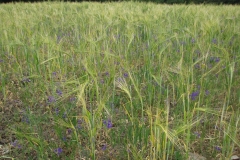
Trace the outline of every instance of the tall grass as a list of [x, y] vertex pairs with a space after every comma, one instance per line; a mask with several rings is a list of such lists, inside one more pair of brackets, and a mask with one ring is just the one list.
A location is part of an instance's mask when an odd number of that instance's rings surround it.
[[239, 131], [240, 109], [240, 72], [239, 68], [240, 52], [240, 6], [182, 5], [156, 5], [149, 3], [135, 3], [131, 2], [111, 3], [58, 3], [33, 3], [1, 4], [0, 11], [0, 44], [1, 112], [3, 132], [1, 132], [2, 142], [11, 151], [1, 156], [19, 159], [130, 159], [186, 159], [192, 153], [197, 153], [209, 159], [228, 159], [233, 155], [240, 154], [240, 136]]

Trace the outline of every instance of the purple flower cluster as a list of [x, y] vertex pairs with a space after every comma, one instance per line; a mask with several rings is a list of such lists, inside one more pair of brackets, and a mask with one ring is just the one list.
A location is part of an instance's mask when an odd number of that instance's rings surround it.
[[219, 146], [215, 146], [215, 148], [217, 151], [221, 151], [221, 148]]
[[107, 145], [105, 143], [102, 147], [102, 149], [104, 152], [107, 148]]
[[80, 119], [78, 119], [77, 122], [76, 128], [79, 129], [81, 129], [82, 124], [82, 120]]
[[19, 149], [23, 147], [22, 146], [18, 141], [19, 140], [15, 140], [15, 141], [11, 143], [12, 146]]
[[202, 135], [198, 132], [194, 132], [194, 135], [198, 138], [202, 137], [200, 136]]
[[210, 62], [214, 62], [218, 63], [220, 60], [220, 58], [218, 57], [210, 57]]
[[108, 129], [112, 128], [113, 126], [113, 125], [110, 119], [106, 120], [108, 121], [104, 120], [103, 122]]
[[60, 89], [57, 89], [56, 92], [59, 96], [62, 96], [63, 93], [62, 92]]
[[190, 95], [191, 100], [196, 100], [196, 99], [199, 95], [200, 91], [199, 93], [199, 90], [195, 91]]
[[59, 156], [63, 151], [62, 148], [57, 148], [53, 151]]
[[[197, 90], [191, 93], [190, 96], [191, 100], [196, 100], [197, 98], [200, 94], [200, 86], [198, 86]], [[209, 90], [205, 90], [205, 96], [208, 96], [210, 94]]]
[[56, 101], [55, 97], [53, 96], [49, 96], [48, 99], [48, 103], [52, 103]]
[[216, 38], [215, 37], [212, 41], [213, 44], [217, 44], [218, 43]]

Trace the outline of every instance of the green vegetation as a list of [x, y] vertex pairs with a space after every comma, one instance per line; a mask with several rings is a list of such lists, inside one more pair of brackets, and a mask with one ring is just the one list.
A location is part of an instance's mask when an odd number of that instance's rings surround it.
[[48, 3], [23, 4], [2, 4], [0, 8], [0, 100], [0, 144], [8, 149], [1, 157], [12, 157], [18, 159], [67, 159], [71, 160], [84, 158], [97, 159], [137, 159], [186, 160], [191, 153], [197, 153], [209, 159], [229, 159], [233, 155], [240, 154], [240, 129], [239, 124], [240, 116], [240, 44], [240, 6], [184, 5], [156, 5], [149, 3], [135, 3], [131, 2], [113, 3]]

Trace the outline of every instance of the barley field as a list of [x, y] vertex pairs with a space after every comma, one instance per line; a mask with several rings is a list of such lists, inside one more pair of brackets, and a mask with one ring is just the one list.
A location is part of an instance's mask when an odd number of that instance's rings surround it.
[[59, 2], [46, 2], [42, 3], [30, 3], [0, 4], [0, 159], [33, 160], [81, 160], [85, 159], [108, 160], [184, 160], [188, 159], [203, 160], [230, 160], [232, 156], [240, 156], [240, 6], [222, 5], [169, 5], [133, 2], [100, 3], [86, 2], [81, 3]]

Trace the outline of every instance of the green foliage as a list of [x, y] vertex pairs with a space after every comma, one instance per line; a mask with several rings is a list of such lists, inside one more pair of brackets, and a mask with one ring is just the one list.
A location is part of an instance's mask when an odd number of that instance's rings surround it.
[[229, 159], [240, 146], [239, 138], [240, 90], [239, 86], [240, 76], [239, 36], [240, 30], [240, 11], [239, 6], [209, 5], [157, 5], [153, 3], [124, 2], [118, 3], [91, 3], [87, 2], [79, 3], [47, 2], [43, 3], [28, 3], [2, 4], [0, 10], [0, 100], [0, 117], [1, 127], [0, 138], [1, 148], [11, 147], [8, 152], [1, 152], [1, 158], [8, 157], [19, 159], [146, 159], [186, 159], [195, 152], [209, 159]]

